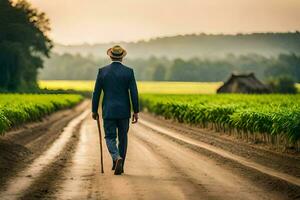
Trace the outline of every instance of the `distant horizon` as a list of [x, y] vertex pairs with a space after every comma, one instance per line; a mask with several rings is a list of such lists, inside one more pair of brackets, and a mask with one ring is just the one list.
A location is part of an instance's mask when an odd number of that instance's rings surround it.
[[45, 13], [50, 20], [51, 30], [49, 33], [50, 38], [55, 42], [64, 44], [103, 43], [126, 41], [138, 41], [142, 39], [146, 40], [151, 38], [190, 33], [211, 33], [216, 34], [220, 33], [227, 34], [261, 32], [285, 32], [289, 31], [300, 30], [300, 0], [266, 0], [262, 1], [258, 0], [187, 0], [153, 0], [149, 1], [133, 0], [116, 0], [112, 1], [98, 0], [88, 0], [84, 1], [80, 0], [28, 0], [32, 6], [40, 11]]
[[278, 32], [272, 31], [264, 31], [258, 32], [260, 31], [254, 32], [246, 32], [226, 33], [219, 33], [197, 32], [192, 33], [176, 34], [170, 34], [155, 36], [148, 38], [143, 38], [135, 40], [122, 41], [118, 41], [100, 42], [102, 41], [92, 43], [88, 42], [74, 43], [67, 44], [55, 41], [56, 40], [53, 40], [54, 44], [56, 44], [64, 46], [74, 46], [89, 45], [91, 46], [100, 44], [102, 45], [109, 44], [113, 44], [132, 43], [147, 42], [152, 40], [156, 40], [162, 38], [168, 38], [180, 36], [187, 36], [196, 35], [198, 36], [203, 34], [204, 35], [210, 35], [217, 36], [221, 35], [228, 36], [247, 35], [256, 34], [265, 34], [272, 33], [276, 34], [293, 33], [300, 33], [300, 30], [292, 30], [288, 31], [276, 31]]

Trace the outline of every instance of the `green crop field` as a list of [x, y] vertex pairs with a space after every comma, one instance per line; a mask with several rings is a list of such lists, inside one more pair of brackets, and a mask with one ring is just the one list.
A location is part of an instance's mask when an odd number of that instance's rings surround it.
[[[215, 93], [217, 88], [223, 83], [219, 82], [214, 82], [210, 83], [202, 82], [149, 82], [143, 81], [138, 83], [138, 88], [140, 93], [143, 94], [155, 93], [162, 94], [211, 94]], [[40, 81], [39, 84], [41, 88], [54, 89], [65, 89], [63, 90], [70, 89], [84, 91], [92, 91], [94, 87], [94, 81], [76, 81], [54, 80], [48, 81]]]
[[[270, 95], [241, 95], [235, 94], [219, 95], [215, 95], [216, 89], [223, 83], [219, 82], [214, 83], [180, 82], [138, 82], [138, 86], [141, 97], [141, 104], [143, 108], [153, 113], [182, 122], [193, 124], [200, 126], [213, 128], [218, 131], [222, 131], [234, 134], [241, 138], [253, 140], [261, 140], [265, 142], [274, 144], [276, 143], [295, 147], [299, 145], [300, 135], [300, 95], [280, 95], [276, 94]], [[94, 86], [94, 81], [40, 81], [41, 88], [56, 89], [68, 89], [92, 91]], [[300, 85], [298, 83], [296, 88], [300, 89]]]
[[165, 118], [174, 119], [180, 122], [195, 124], [204, 128], [210, 127], [218, 131], [222, 131], [234, 134], [245, 139], [258, 140], [275, 144], [283, 144], [285, 147], [288, 146], [299, 148], [300, 132], [300, 95], [241, 95], [237, 94], [217, 95], [159, 95], [144, 94], [141, 99], [142, 108], [158, 115], [164, 116]]
[[35, 94], [0, 94], [0, 135], [11, 128], [22, 124], [26, 122], [35, 121], [41, 119], [42, 117], [60, 109], [65, 108], [71, 107], [73, 106], [82, 100], [82, 96], [78, 95], [68, 95], [70, 94], [65, 95], [45, 94], [41, 95]]

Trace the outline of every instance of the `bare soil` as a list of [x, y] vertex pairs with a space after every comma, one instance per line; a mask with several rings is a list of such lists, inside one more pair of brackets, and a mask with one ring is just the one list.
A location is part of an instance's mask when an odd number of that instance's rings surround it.
[[259, 145], [247, 142], [228, 135], [224, 133], [219, 133], [212, 130], [199, 128], [190, 125], [179, 123], [175, 121], [170, 120], [166, 120], [160, 117], [155, 116], [148, 113], [145, 113], [141, 116], [146, 120], [154, 123], [177, 131], [183, 134], [196, 140], [201, 141], [241, 156], [255, 161], [256, 162], [277, 170], [286, 173], [291, 174], [295, 176], [300, 178], [300, 153], [294, 153], [273, 151], [269, 150], [271, 147], [267, 145]]
[[42, 173], [34, 182], [22, 195], [20, 199], [28, 200], [27, 199], [33, 200], [46, 199], [52, 199], [54, 194], [58, 191], [60, 183], [63, 181], [61, 177], [65, 172], [69, 163], [70, 162], [78, 144], [79, 140], [79, 133], [78, 129], [80, 126], [79, 124], [76, 129], [73, 133], [71, 138], [63, 149], [55, 159]]
[[55, 113], [42, 119], [42, 121], [27, 124], [16, 129], [6, 133], [5, 136], [0, 137], [0, 187], [3, 188], [7, 180], [17, 172], [29, 164], [46, 150], [58, 138], [65, 127], [72, 119], [81, 113], [86, 109], [89, 104], [89, 101], [85, 101], [80, 104], [72, 109], [63, 110]]

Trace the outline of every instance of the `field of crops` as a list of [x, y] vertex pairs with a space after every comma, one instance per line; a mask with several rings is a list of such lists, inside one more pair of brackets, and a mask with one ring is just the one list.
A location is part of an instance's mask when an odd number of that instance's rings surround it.
[[[210, 83], [202, 82], [155, 82], [139, 81], [138, 84], [139, 94], [148, 94], [152, 93], [161, 94], [211, 94], [215, 93], [217, 89], [223, 83], [219, 82], [214, 82]], [[79, 81], [57, 80], [52, 80], [48, 81], [40, 81], [39, 84], [41, 88], [54, 89], [70, 89], [82, 91], [92, 91], [94, 87], [94, 81]]]
[[204, 128], [212, 128], [218, 131], [226, 132], [248, 140], [261, 141], [279, 146], [299, 148], [300, 138], [300, 95], [241, 95], [237, 94], [223, 95], [158, 95], [144, 94], [141, 99], [141, 104], [143, 108], [151, 112], [169, 119], [174, 119], [178, 121], [197, 125]]
[[22, 124], [26, 122], [35, 121], [40, 120], [44, 116], [63, 108], [67, 108], [73, 106], [82, 100], [82, 97], [79, 95], [50, 95], [42, 94], [44, 95], [30, 94], [0, 94], [0, 135], [11, 128]]

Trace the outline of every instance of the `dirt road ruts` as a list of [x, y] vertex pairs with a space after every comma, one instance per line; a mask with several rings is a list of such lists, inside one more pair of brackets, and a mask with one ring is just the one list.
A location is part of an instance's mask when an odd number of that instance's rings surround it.
[[[297, 185], [298, 178], [295, 174], [297, 169], [291, 174], [270, 165], [265, 166], [263, 162], [257, 162], [254, 156], [245, 157], [247, 162], [238, 162], [235, 158], [243, 158], [241, 154], [234, 151], [235, 147], [230, 150], [206, 143], [212, 149], [206, 149], [202, 146], [197, 146], [198, 142], [205, 143], [204, 139], [197, 139], [195, 130], [190, 133], [182, 133], [178, 128], [167, 121], [157, 122], [149, 116], [141, 115], [140, 124], [132, 125], [129, 132], [129, 142], [128, 157], [126, 161], [125, 174], [121, 176], [114, 176], [111, 170], [111, 160], [104, 142], [104, 160], [105, 174], [100, 173], [99, 141], [96, 123], [91, 118], [87, 109], [81, 116], [74, 119], [73, 127], [69, 122], [68, 127], [72, 127], [72, 134], [66, 138], [63, 146], [52, 155], [53, 159], [45, 159], [42, 167], [36, 167], [37, 177], [22, 178], [26, 184], [23, 191], [17, 186], [7, 187], [15, 190], [7, 190], [0, 193], [0, 198], [7, 197], [12, 197], [36, 199], [173, 199], [276, 199], [296, 199], [300, 197], [300, 189]], [[252, 164], [265, 167], [273, 172], [277, 172], [281, 175], [285, 174], [289, 177], [285, 180], [270, 173], [264, 173], [252, 166]], [[60, 138], [59, 136], [41, 156], [45, 155]], [[225, 144], [235, 146], [237, 142], [233, 140]], [[261, 153], [262, 151], [256, 150], [261, 157], [268, 156]], [[17, 180], [23, 176], [18, 175], [10, 180]], [[52, 181], [48, 185], [43, 183], [48, 179]], [[43, 187], [43, 191], [37, 190], [39, 184]], [[72, 137], [75, 133], [77, 138], [72, 143]], [[218, 138], [211, 139], [214, 143]], [[61, 171], [57, 172], [60, 168], [61, 163]], [[67, 158], [62, 156], [67, 154]]]

